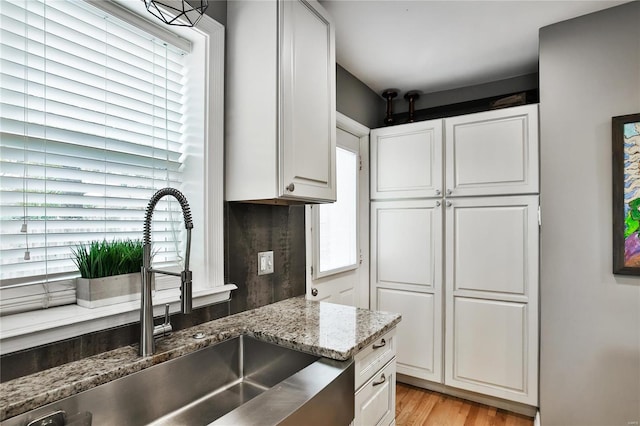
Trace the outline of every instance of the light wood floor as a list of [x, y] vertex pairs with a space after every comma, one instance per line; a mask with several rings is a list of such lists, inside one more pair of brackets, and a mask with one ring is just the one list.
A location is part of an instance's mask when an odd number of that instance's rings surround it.
[[396, 388], [396, 426], [403, 426], [416, 425], [443, 426], [533, 426], [533, 419], [499, 409], [430, 391], [408, 385], [397, 383]]

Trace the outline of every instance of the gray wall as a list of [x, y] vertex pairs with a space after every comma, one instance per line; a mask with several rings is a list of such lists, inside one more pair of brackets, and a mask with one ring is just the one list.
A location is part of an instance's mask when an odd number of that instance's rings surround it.
[[[497, 81], [472, 86], [468, 86], [444, 91], [434, 92], [423, 94], [415, 103], [415, 110], [431, 108], [498, 96], [503, 95], [537, 89], [538, 87], [538, 73], [534, 73]], [[408, 111], [408, 102], [401, 98], [396, 98], [394, 105], [394, 113], [399, 113]]]
[[640, 2], [634, 2], [543, 28], [540, 33], [541, 204], [542, 208], [541, 259], [541, 362], [540, 395], [542, 425], [623, 425], [640, 420], [640, 277], [613, 276], [612, 271], [612, 222], [611, 117], [640, 112]]
[[336, 107], [337, 111], [367, 127], [372, 128], [382, 127], [385, 113], [386, 104], [384, 99], [373, 91], [367, 86], [339, 65], [337, 65], [336, 76]]
[[226, 25], [227, 0], [210, 0], [209, 5], [205, 13], [220, 23]]

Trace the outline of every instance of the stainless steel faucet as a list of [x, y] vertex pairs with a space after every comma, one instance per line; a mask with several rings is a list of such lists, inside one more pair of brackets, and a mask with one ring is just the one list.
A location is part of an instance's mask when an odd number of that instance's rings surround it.
[[[165, 335], [171, 332], [172, 328], [168, 320], [169, 314], [167, 305], [164, 324], [154, 326], [151, 285], [153, 273], [158, 273], [181, 277], [181, 312], [185, 314], [192, 312], [192, 273], [189, 268], [192, 222], [190, 208], [186, 198], [181, 192], [173, 188], [164, 188], [157, 191], [151, 198], [146, 210], [143, 235], [143, 265], [141, 270], [142, 276], [140, 320], [141, 326], [141, 334], [139, 354], [143, 356], [148, 356], [153, 354], [155, 350], [155, 337]], [[151, 224], [153, 212], [157, 203], [166, 195], [170, 195], [177, 199], [182, 209], [187, 234], [186, 251], [184, 263], [184, 270], [180, 273], [155, 269], [151, 268]]]

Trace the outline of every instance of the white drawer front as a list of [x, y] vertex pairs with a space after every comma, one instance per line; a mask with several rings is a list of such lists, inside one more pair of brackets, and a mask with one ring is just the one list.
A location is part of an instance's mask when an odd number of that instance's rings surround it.
[[357, 390], [367, 381], [390, 360], [396, 355], [396, 330], [394, 328], [355, 355], [355, 390]]
[[355, 414], [354, 425], [375, 426], [382, 425], [387, 426], [391, 424], [395, 421], [395, 386], [396, 380], [395, 359], [392, 359], [382, 370], [377, 372], [355, 395]]

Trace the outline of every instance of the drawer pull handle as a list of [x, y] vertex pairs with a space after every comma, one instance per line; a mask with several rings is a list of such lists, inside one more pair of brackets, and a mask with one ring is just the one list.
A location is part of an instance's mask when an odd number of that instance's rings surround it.
[[385, 339], [382, 339], [380, 344], [375, 344], [371, 347], [374, 349], [378, 349], [383, 347], [386, 346], [386, 342]]
[[375, 382], [372, 383], [372, 386], [377, 386], [382, 384], [385, 383], [386, 379], [385, 374], [384, 376], [384, 372], [382, 375], [381, 373], [381, 377], [379, 381]]

